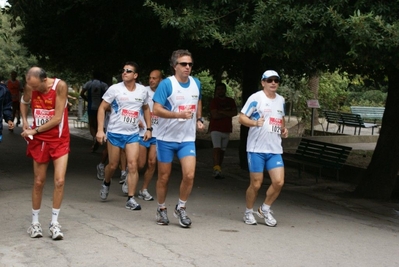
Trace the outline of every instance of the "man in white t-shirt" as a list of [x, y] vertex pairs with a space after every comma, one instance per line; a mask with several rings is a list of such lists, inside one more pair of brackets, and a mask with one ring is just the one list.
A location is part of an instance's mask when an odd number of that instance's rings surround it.
[[[146, 201], [151, 201], [155, 199], [152, 196], [148, 191], [148, 186], [154, 174], [156, 167], [157, 160], [156, 145], [156, 140], [158, 121], [158, 117], [153, 114], [153, 97], [158, 86], [162, 79], [162, 72], [159, 70], [153, 70], [149, 76], [149, 86], [145, 87], [148, 93], [148, 104], [150, 108], [151, 116], [151, 123], [152, 137], [145, 141], [144, 136], [146, 132], [147, 126], [143, 116], [143, 112], [140, 112], [139, 123], [140, 130], [139, 131], [140, 138], [139, 141], [139, 154], [138, 165], [139, 171], [146, 167], [144, 174], [143, 181], [141, 188], [138, 193], [138, 197]], [[127, 191], [127, 186], [125, 181], [122, 186], [122, 190], [125, 194]]]
[[[138, 180], [139, 133], [139, 113], [142, 108], [148, 128], [143, 138], [145, 140], [151, 138], [151, 125], [150, 110], [148, 104], [148, 93], [144, 86], [135, 82], [138, 77], [138, 65], [134, 62], [126, 62], [122, 70], [122, 82], [112, 85], [103, 96], [103, 99], [98, 110], [98, 127], [96, 136], [97, 140], [101, 144], [107, 140], [108, 156], [109, 163], [105, 168], [105, 178], [100, 193], [100, 197], [103, 201], [107, 199], [112, 176], [119, 165], [120, 157], [120, 150], [125, 149], [128, 167], [128, 174], [127, 178], [128, 190], [128, 198], [125, 208], [132, 210], [140, 210], [141, 206], [135, 201], [134, 194]], [[107, 110], [111, 111], [105, 135], [104, 131], [104, 122], [105, 114]]]
[[246, 210], [244, 216], [244, 223], [256, 226], [257, 222], [253, 215], [253, 207], [259, 190], [262, 184], [264, 176], [264, 170], [267, 170], [271, 179], [271, 184], [267, 190], [264, 202], [255, 213], [260, 217], [264, 219], [267, 226], [275, 226], [277, 223], [270, 208], [272, 204], [280, 194], [284, 181], [284, 165], [282, 157], [283, 150], [281, 143], [281, 137], [285, 138], [288, 137], [288, 131], [285, 127], [284, 115], [284, 109], [285, 101], [283, 97], [276, 93], [280, 82], [280, 77], [276, 71], [272, 70], [268, 70], [263, 73], [261, 80], [262, 90], [257, 92], [250, 96], [243, 107], [239, 116], [239, 122], [245, 126], [250, 127], [247, 142], [247, 153], [250, 176], [250, 184], [246, 192]]
[[201, 86], [199, 80], [190, 76], [193, 64], [193, 60], [190, 52], [186, 50], [177, 50], [172, 53], [170, 61], [170, 65], [173, 71], [174, 75], [162, 80], [157, 89], [153, 97], [154, 105], [154, 114], [159, 117], [157, 129], [157, 148], [158, 170], [158, 178], [156, 186], [156, 190], [158, 203], [157, 214], [157, 223], [161, 225], [167, 225], [169, 222], [165, 203], [169, 178], [171, 173], [173, 157], [176, 154], [180, 161], [182, 172], [182, 180], [180, 186], [179, 199], [174, 211], [174, 214], [179, 220], [180, 225], [185, 228], [190, 227], [191, 221], [186, 212], [186, 202], [191, 192], [194, 181], [196, 162], [196, 150], [195, 146], [196, 128], [203, 129], [201, 91]]

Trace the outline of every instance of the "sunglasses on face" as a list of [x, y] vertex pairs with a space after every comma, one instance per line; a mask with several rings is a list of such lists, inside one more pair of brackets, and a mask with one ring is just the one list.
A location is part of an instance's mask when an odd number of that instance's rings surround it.
[[122, 68], [121, 73], [126, 73], [124, 72], [129, 73], [134, 73], [134, 71], [130, 69], [123, 69]]
[[186, 67], [188, 65], [190, 67], [194, 66], [193, 65], [193, 63], [191, 62], [178, 62], [176, 63], [184, 67]]
[[277, 78], [272, 79], [274, 78], [272, 78], [268, 78], [270, 79], [264, 79], [263, 81], [267, 82], [265, 83], [270, 83], [275, 82], [276, 84], [279, 83], [280, 80]]

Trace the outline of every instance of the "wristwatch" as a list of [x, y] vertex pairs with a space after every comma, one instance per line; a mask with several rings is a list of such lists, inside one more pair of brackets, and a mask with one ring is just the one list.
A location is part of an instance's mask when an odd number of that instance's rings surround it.
[[36, 127], [35, 129], [36, 133], [39, 133], [39, 127]]
[[153, 127], [150, 127], [145, 130], [150, 131], [152, 132], [153, 131]]
[[197, 118], [197, 122], [200, 121], [202, 123], [204, 123], [202, 116], [201, 118]]

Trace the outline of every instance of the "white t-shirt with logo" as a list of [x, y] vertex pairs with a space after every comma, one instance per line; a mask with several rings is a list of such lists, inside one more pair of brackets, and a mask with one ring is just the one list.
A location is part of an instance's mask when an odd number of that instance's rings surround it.
[[285, 99], [277, 93], [275, 98], [271, 99], [267, 97], [263, 90], [252, 94], [246, 102], [241, 111], [244, 114], [254, 120], [258, 120], [262, 116], [265, 120], [263, 127], [250, 127], [247, 142], [247, 152], [282, 154], [283, 152], [281, 141], [281, 129], [285, 114], [284, 111]]
[[111, 111], [109, 121], [107, 127], [107, 132], [128, 135], [134, 134], [139, 132], [138, 122], [139, 118], [140, 111], [142, 110], [142, 106], [148, 104], [148, 95], [147, 91], [143, 85], [136, 83], [136, 87], [134, 91], [129, 91], [125, 86], [123, 82], [113, 85], [107, 90], [103, 96], [103, 100], [111, 104]]

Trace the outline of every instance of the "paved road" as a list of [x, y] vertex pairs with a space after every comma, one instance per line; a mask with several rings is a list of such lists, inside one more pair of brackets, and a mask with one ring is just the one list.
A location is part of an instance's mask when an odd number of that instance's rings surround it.
[[[346, 197], [340, 193], [348, 189], [351, 185], [324, 180], [317, 185], [310, 181], [305, 185], [295, 185], [292, 170], [287, 168], [287, 182], [280, 197], [273, 207], [278, 224], [275, 228], [266, 227], [260, 218], [256, 227], [243, 224], [242, 217], [245, 206], [245, 191], [248, 184], [247, 173], [238, 168], [236, 151], [227, 150], [225, 171], [229, 178], [222, 180], [213, 180], [209, 164], [211, 149], [199, 149], [195, 186], [186, 209], [193, 222], [191, 229], [182, 229], [171, 213], [178, 198], [179, 174], [179, 164], [174, 164], [167, 201], [171, 223], [167, 226], [160, 226], [155, 223], [156, 201], [148, 202], [140, 201], [142, 211], [128, 211], [124, 206], [126, 200], [115, 177], [107, 202], [101, 202], [99, 198], [100, 181], [96, 179], [95, 167], [100, 157], [99, 153], [89, 153], [90, 141], [85, 138], [77, 137], [76, 129], [72, 129], [71, 151], [64, 200], [59, 218], [65, 238], [61, 241], [53, 241], [47, 235], [39, 239], [31, 239], [26, 232], [31, 220], [32, 163], [25, 155], [25, 143], [19, 135], [20, 128], [13, 134], [4, 131], [4, 141], [0, 145], [0, 234], [0, 266], [298, 266], [399, 266], [399, 255], [398, 251], [399, 231], [398, 204], [367, 201]], [[46, 226], [51, 218], [52, 175], [49, 171], [40, 216], [41, 225]], [[150, 192], [154, 193], [155, 178], [150, 187]], [[256, 205], [260, 205], [263, 199], [259, 196]], [[264, 194], [268, 182], [259, 194]], [[87, 133], [80, 131], [80, 135], [87, 137]]]

